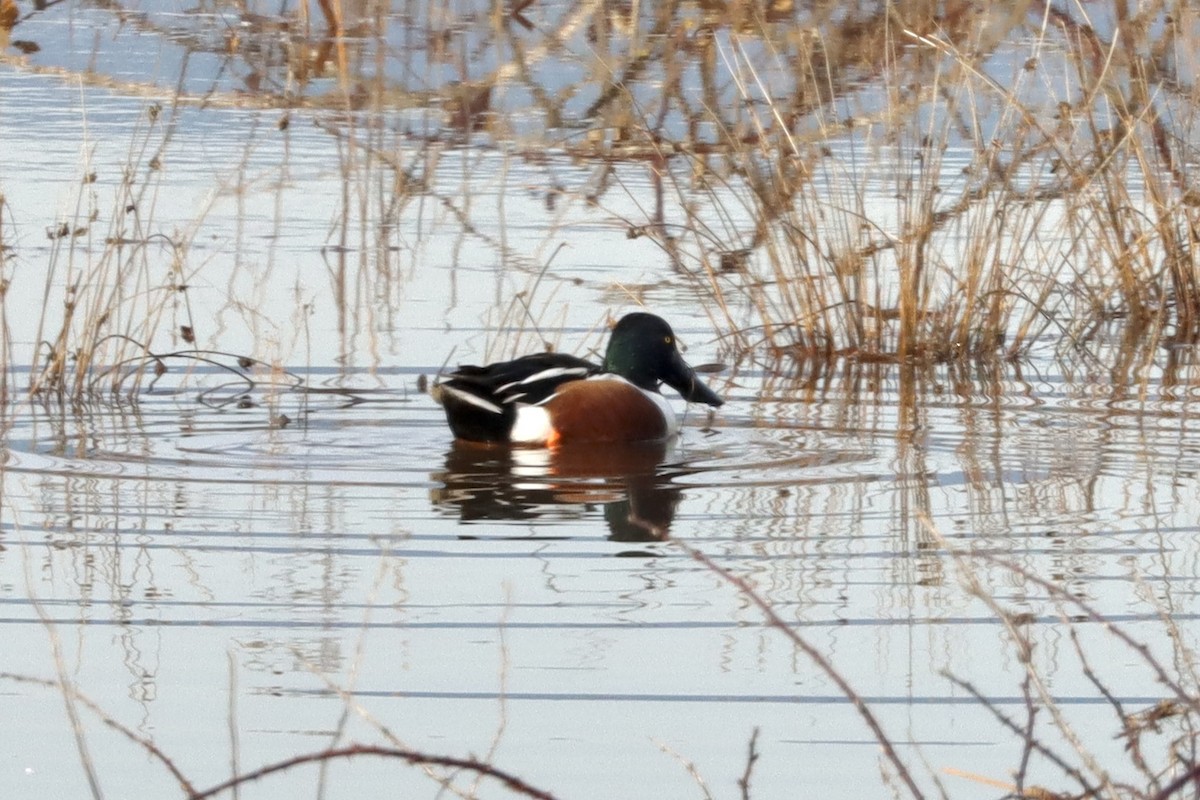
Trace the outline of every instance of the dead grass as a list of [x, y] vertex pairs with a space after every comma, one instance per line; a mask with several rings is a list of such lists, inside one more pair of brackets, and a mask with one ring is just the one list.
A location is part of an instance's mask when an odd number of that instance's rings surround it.
[[[918, 3], [879, 7], [874, 18], [815, 26], [796, 38], [768, 19], [754, 18], [700, 44], [701, 86], [733, 82], [740, 104], [718, 103], [715, 95], [694, 112], [689, 131], [706, 126], [718, 132], [714, 143], [670, 136], [649, 104], [640, 104], [641, 136], [661, 158], [658, 168], [682, 218], [675, 225], [659, 214], [636, 231], [656, 237], [675, 264], [726, 317], [719, 325], [736, 351], [778, 361], [838, 357], [936, 363], [983, 357], [1022, 358], [1036, 342], [1054, 338], [1064, 353], [1084, 347], [1115, 328], [1180, 342], [1200, 335], [1193, 247], [1197, 194], [1187, 170], [1196, 111], [1181, 65], [1196, 63], [1193, 10], [1156, 3], [1127, 18], [1121, 4], [1093, 11], [1116, 11], [1111, 35], [1102, 36], [1081, 7], [1024, 6], [1025, 15], [1008, 9], [972, 10], [952, 4], [943, 16], [930, 17]], [[754, 325], [740, 321], [747, 302], [754, 308]]]
[[[379, 299], [395, 297], [397, 221], [434, 199], [468, 236], [524, 275], [529, 298], [515, 297], [498, 322], [524, 325], [563, 303], [554, 280], [554, 240], [540, 254], [522, 254], [476, 222], [468, 184], [455, 197], [432, 178], [446, 149], [469, 143], [501, 148], [530, 165], [544, 164], [549, 150], [594, 169], [586, 186], [565, 185], [547, 169], [547, 194], [608, 208], [632, 237], [650, 237], [661, 247], [670, 277], [698, 296], [731, 354], [782, 366], [827, 358], [928, 363], [1025, 356], [1035, 344], [1053, 342], [1060, 353], [1077, 352], [1112, 334], [1187, 343], [1200, 336], [1200, 299], [1193, 253], [1200, 193], [1190, 177], [1196, 109], [1189, 65], [1197, 63], [1198, 15], [1187, 5], [1159, 2], [1137, 8], [1027, 4], [1016, 8], [906, 2], [847, 10], [819, 6], [800, 12], [787, 2], [698, 8], [683, 2], [659, 4], [636, 19], [626, 10], [584, 2], [550, 9], [519, 8], [500, 16], [452, 19], [430, 7], [416, 19], [428, 64], [419, 71], [411, 50], [392, 45], [398, 19], [345, 18], [340, 7], [321, 8], [333, 28], [375, 35], [350, 42], [323, 36], [307, 17], [279, 20], [306, 61], [287, 65], [300, 82], [264, 81], [236, 98], [217, 88], [203, 95], [177, 90], [169, 104], [153, 103], [132, 139], [123, 184], [111, 200], [92, 190], [85, 165], [74, 215], [46, 232], [55, 240], [45, 278], [45, 315], [30, 389], [78, 396], [95, 386], [90, 371], [129, 360], [137, 348], [178, 349], [206, 325], [193, 317], [188, 290], [205, 266], [193, 260], [192, 230], [166, 232], [155, 224], [154, 207], [180, 106], [222, 103], [359, 112], [319, 120], [340, 155], [343, 216], [331, 234], [331, 283], [347, 360], [362, 352], [384, 358], [373, 335], [395, 312]], [[440, 110], [433, 134], [417, 157], [405, 156], [389, 119], [422, 105]], [[529, 113], [546, 125], [540, 139], [499, 107], [515, 86], [529, 94]], [[260, 65], [253, 25], [225, 47], [269, 76], [283, 65]], [[584, 66], [584, 81], [547, 85], [540, 71], [557, 63]], [[621, 179], [630, 169], [651, 175], [651, 197], [635, 194]], [[487, 69], [472, 56], [491, 48], [505, 57]], [[643, 211], [643, 219], [616, 210], [617, 193]], [[394, 58], [407, 80], [375, 67]], [[168, 34], [147, 18], [138, 22], [150, 34]], [[229, 300], [253, 315], [254, 298]]]
[[[1024, 701], [1022, 714], [1013, 715], [972, 684], [947, 672], [943, 677], [978, 702], [1021, 747], [1021, 756], [1011, 775], [1002, 780], [956, 768], [943, 769], [942, 774], [1005, 790], [1006, 796], [1031, 800], [1077, 800], [1081, 798], [1119, 798], [1123, 800], [1161, 800], [1195, 796], [1200, 789], [1200, 753], [1197, 749], [1196, 723], [1200, 716], [1195, 654], [1165, 608], [1161, 612], [1162, 623], [1171, 633], [1172, 652], [1163, 658], [1060, 584], [1041, 578], [1011, 560], [951, 547], [925, 518], [927, 529], [953, 564], [969, 592], [986, 605], [1000, 620], [1024, 673], [1019, 690]], [[998, 602], [978, 573], [991, 566], [1038, 588], [1057, 609], [1058, 623], [1066, 628], [1078, 668], [1098, 694], [1107, 700], [1113, 714], [1116, 737], [1124, 742], [1127, 760], [1118, 764], [1097, 758], [1089, 744], [1096, 732], [1077, 730], [1066, 707], [1059, 703], [1049, 688], [1051, 675], [1035, 656], [1034, 618], [1010, 611]], [[895, 795], [916, 798], [954, 796], [931, 769], [918, 780], [919, 758], [902, 759], [894, 739], [827, 655], [786, 622], [748, 580], [733, 573], [690, 544], [672, 538], [672, 542], [716, 574], [759, 609], [768, 624], [822, 671], [853, 706], [881, 749], [884, 772]], [[1081, 644], [1080, 631], [1086, 626], [1098, 626], [1114, 645], [1092, 646], [1103, 652], [1103, 661], [1112, 663], [1114, 647], [1155, 678], [1164, 698], [1149, 708], [1129, 709], [1118, 699], [1122, 691], [1094, 667], [1102, 658]], [[1053, 787], [1030, 783], [1031, 773], [1058, 775]], [[756, 759], [752, 738], [746, 776]]]

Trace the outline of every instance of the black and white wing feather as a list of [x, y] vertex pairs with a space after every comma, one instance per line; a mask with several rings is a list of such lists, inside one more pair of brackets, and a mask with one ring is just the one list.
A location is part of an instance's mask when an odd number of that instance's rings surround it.
[[444, 406], [451, 429], [457, 438], [479, 441], [505, 441], [515, 421], [518, 407], [524, 405], [537, 405], [551, 397], [562, 384], [600, 373], [600, 367], [585, 360], [564, 354], [547, 353], [530, 355], [511, 361], [482, 366], [462, 365], [435, 384], [431, 394]]

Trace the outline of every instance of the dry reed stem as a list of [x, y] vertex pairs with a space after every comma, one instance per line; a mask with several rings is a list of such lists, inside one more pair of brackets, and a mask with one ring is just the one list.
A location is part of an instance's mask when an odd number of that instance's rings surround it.
[[[78, 707], [80, 694], [70, 678], [63, 654], [61, 641], [58, 636], [55, 624], [48, 614], [34, 591], [34, 581], [27, 547], [21, 547], [22, 561], [27, 596], [49, 639], [54, 666], [58, 678], [56, 682], [46, 682], [59, 690], [69, 722], [77, 753], [93, 800], [102, 800], [103, 792], [90, 751]], [[13, 518], [13, 530], [19, 534], [21, 530], [20, 520]]]
[[748, 743], [746, 765], [742, 775], [738, 780], [738, 784], [742, 800], [751, 800], [750, 790], [752, 771], [760, 756], [757, 750], [757, 743], [760, 731], [759, 727], [755, 727]]
[[[860, 718], [864, 721], [882, 750], [886, 761], [896, 773], [912, 798], [924, 798], [925, 794], [919, 787], [875, 716], [863, 699], [821, 651], [802, 637], [782, 619], [770, 604], [745, 580], [718, 564], [708, 555], [677, 538], [672, 537], [664, 531], [659, 531], [659, 538], [670, 542], [734, 588], [763, 614], [769, 626], [779, 631], [813, 662], [837, 687], [839, 691], [854, 707]], [[944, 797], [945, 793], [938, 783], [939, 790]]]
[[[1024, 744], [1015, 789], [1020, 797], [1038, 800], [1071, 797], [1038, 786], [1025, 786], [1025, 776], [1031, 754], [1036, 752], [1078, 783], [1086, 797], [1108, 796], [1117, 800], [1131, 795], [1165, 800], [1193, 782], [1200, 784], [1200, 767], [1192, 766], [1160, 788], [1158, 774], [1153, 772], [1137, 752], [1130, 757], [1149, 784], [1149, 794], [1112, 780], [1062, 715], [1032, 664], [1033, 643], [1013, 619], [984, 591], [965, 560], [969, 556], [1008, 570], [1046, 591], [1059, 602], [1077, 607], [1089, 621], [1101, 624], [1104, 630], [1130, 648], [1154, 671], [1160, 683], [1169, 688], [1189, 716], [1200, 712], [1199, 702], [1167, 674], [1162, 664], [1150, 654], [1147, 647], [1107, 620], [1082, 599], [1012, 563], [986, 554], [971, 554], [949, 547], [923, 514], [917, 514], [927, 530], [959, 564], [962, 573], [974, 588], [973, 593], [985, 602], [1005, 625], [1013, 642], [1018, 645], [1025, 672], [1022, 684], [1026, 711], [1025, 725], [1014, 722], [971, 684], [945, 672], [943, 676], [972, 696]], [[764, 613], [769, 625], [785, 635], [835, 682], [842, 694], [851, 701], [882, 746], [886, 759], [914, 798], [923, 795], [876, 720], [859, 697], [821, 653], [802, 639], [745, 580], [733, 574], [704, 554], [655, 527], [656, 536], [674, 544], [732, 586]], [[1035, 737], [1034, 720], [1040, 708], [1052, 715], [1055, 726], [1065, 737], [1076, 757], [1099, 782], [1093, 783], [1083, 772]], [[1087, 678], [1114, 707], [1121, 719], [1129, 719], [1118, 701], [1095, 675], [1072, 627], [1072, 639]], [[1181, 713], [1172, 707], [1164, 713], [1169, 717]], [[1136, 735], [1131, 735], [1131, 745], [1136, 746]], [[952, 774], [964, 774], [956, 770], [947, 770]]]
[[[408, 744], [355, 698], [354, 690], [366, 655], [366, 637], [378, 594], [390, 569], [387, 549], [381, 552], [376, 573], [364, 608], [362, 622], [354, 649], [354, 658], [349, 671], [349, 681], [347, 685], [336, 682], [322, 669], [310, 661], [306, 654], [295, 648], [290, 651], [300, 665], [324, 684], [327, 690], [337, 695], [343, 704], [343, 711], [336, 725], [329, 747], [336, 747], [345, 731], [351, 713], [371, 726], [396, 749], [412, 749]], [[454, 785], [452, 777], [439, 774], [431, 765], [423, 764], [419, 767], [427, 777], [440, 785], [442, 789], [464, 798], [470, 796]], [[319, 783], [319, 792], [323, 793], [325, 787], [326, 763], [322, 762]]]
[[[973, 594], [987, 605], [1005, 626], [1011, 639], [1020, 648], [1020, 660], [1024, 667], [1026, 685], [1033, 687], [1038, 707], [1050, 714], [1056, 728], [1067, 740], [1079, 761], [1098, 781], [1098, 785], [1092, 783], [1064, 758], [1033, 738], [1032, 729], [1033, 706], [1027, 697], [1030, 725], [1023, 730], [1004, 715], [970, 684], [951, 675], [945, 676], [970, 693], [1004, 725], [1023, 738], [1027, 749], [1035, 750], [1077, 781], [1088, 796], [1106, 796], [1117, 798], [1128, 796], [1167, 796], [1155, 790], [1161, 778], [1143, 759], [1138, 742], [1139, 729], [1129, 726], [1130, 717], [1117, 699], [1098, 677], [1079, 641], [1071, 615], [1060, 611], [1061, 618], [1071, 626], [1070, 637], [1085, 677], [1110, 704], [1123, 724], [1132, 763], [1149, 785], [1150, 795], [1113, 781], [1108, 772], [1095, 758], [1063, 716], [1058, 705], [1046, 689], [1032, 661], [1032, 642], [1016, 623], [983, 588], [968, 560], [976, 560], [1006, 570], [1044, 591], [1061, 606], [1074, 607], [1084, 617], [1131, 650], [1173, 696], [1172, 702], [1183, 712], [1170, 708], [1168, 714], [1183, 713], [1189, 720], [1200, 711], [1200, 699], [1183, 687], [1150, 652], [1148, 646], [1135, 640], [1125, 631], [1105, 618], [1085, 600], [1019, 565], [985, 553], [977, 553], [952, 547], [942, 538], [927, 516], [921, 515], [920, 520], [927, 531], [955, 561]], [[1176, 792], [1189, 781], [1178, 775], [1170, 784]], [[1182, 638], [1174, 637], [1177, 648], [1183, 648]], [[1027, 758], [1023, 757], [1020, 775], [1022, 779]], [[1195, 767], [1190, 767], [1185, 775], [1195, 775]]]
[[190, 794], [194, 792], [194, 786], [179, 769], [171, 758], [158, 748], [152, 741], [122, 724], [112, 717], [98, 704], [72, 684], [64, 684], [59, 681], [8, 672], [0, 672], [0, 679], [47, 688], [63, 693], [70, 693], [74, 701], [82, 705], [94, 714], [102, 724], [118, 732], [130, 741], [143, 749], [155, 760], [164, 766], [185, 792]]
[[708, 787], [707, 782], [700, 773], [696, 765], [692, 760], [687, 758], [663, 741], [652, 739], [655, 745], [664, 753], [670, 756], [684, 768], [705, 800], [715, 800]]
[[[292, 652], [306, 669], [323, 683], [329, 691], [337, 695], [347, 711], [352, 711], [357, 717], [370, 725], [388, 742], [395, 748], [405, 750], [412, 749], [393, 731], [364, 706], [356, 700], [353, 691], [336, 683], [323, 671], [310, 664], [304, 654], [294, 648]], [[440, 785], [442, 789], [463, 798], [469, 797], [453, 783], [452, 777], [441, 775], [436, 772], [432, 764], [417, 764], [427, 777]], [[339, 734], [342, 729], [342, 724], [339, 720]], [[360, 635], [360, 643], [364, 640]]]
[[[1159, 111], [1156, 91], [1187, 99], [1144, 57], [1138, 24], [1167, 6], [1142, 10], [1105, 41], [1081, 8], [1035, 3], [1023, 11], [967, 13], [953, 5], [933, 16], [924, 4], [904, 2], [842, 16], [809, 8], [810, 29], [789, 26], [782, 6], [706, 8], [667, 2], [649, 14], [617, 12], [597, 2], [581, 2], [548, 19], [531, 46], [510, 24], [521, 12], [480, 17], [481, 46], [504, 49], [500, 64], [479, 78], [451, 48], [431, 54], [457, 66], [473, 92], [517, 82], [548, 121], [581, 134], [561, 146], [564, 156], [588, 160], [599, 177], [589, 202], [617, 186], [641, 203], [617, 170], [645, 161], [655, 196], [628, 229], [652, 236], [680, 280], [706, 299], [703, 309], [736, 352], [758, 351], [776, 362], [832, 357], [935, 363], [1000, 356], [1019, 358], [1046, 331], [1065, 330], [1068, 347], [1083, 343], [1119, 316], [1154, 336], [1173, 324], [1183, 337], [1200, 333], [1200, 289], [1186, 256], [1192, 221], [1174, 121]], [[432, 194], [453, 214], [460, 229], [527, 271], [550, 262], [513, 251], [504, 229], [493, 237], [475, 223], [471, 192], [439, 193], [414, 166], [398, 167], [397, 147], [383, 138], [389, 111], [438, 104], [436, 89], [413, 90], [364, 65], [398, 56], [382, 46], [396, 20], [384, 15], [361, 44], [336, 43], [337, 107], [362, 112], [318, 121], [342, 146], [342, 216], [336, 227], [335, 293], [349, 352], [360, 329], [373, 358], [380, 359], [373, 305], [363, 317], [349, 313], [370, 267], [365, 253], [387, 237], [396, 214], [412, 197]], [[87, 367], [101, 357], [97, 343], [110, 332], [144, 342], [177, 309], [194, 329], [189, 296], [160, 295], [145, 245], [108, 252], [89, 268], [80, 266], [72, 236], [55, 243], [49, 275], [65, 274], [64, 285], [108, 285], [111, 291], [66, 298], [69, 317], [40, 359], [33, 389], [82, 395]], [[579, 87], [556, 94], [539, 85], [536, 68], [558, 57], [588, 29], [589, 66], [603, 90], [584, 115], [572, 122], [569, 102]], [[490, 100], [428, 143], [431, 170], [456, 125], [465, 143], [498, 149], [533, 164], [546, 148], [513, 146]], [[171, 144], [180, 106], [192, 100], [179, 89], [130, 154], [132, 166], [159, 163]], [[1006, 35], [1023, 32], [1031, 33], [1030, 60], [1006, 88], [987, 67]], [[898, 228], [880, 219], [861, 181], [878, 170], [895, 171]], [[1076, 81], [1060, 88], [1043, 75], [1037, 62], [1060, 53], [1077, 71]], [[949, 146], [971, 148], [971, 175], [955, 181], [943, 161]], [[374, 208], [373, 182], [391, 173], [395, 194]], [[178, 287], [187, 273], [187, 237], [173, 243]], [[345, 8], [323, 2], [327, 30], [343, 30]], [[155, 176], [124, 190], [144, 202], [161, 183]], [[880, 107], [859, 114], [867, 82], [886, 98]], [[88, 194], [79, 192], [72, 229], [86, 228]], [[651, 68], [664, 72], [657, 96], [644, 94]], [[134, 233], [147, 243], [154, 217], [150, 207]], [[1045, 247], [1048, 223], [1066, 240], [1061, 250]], [[301, 91], [268, 102], [302, 105], [312, 97]], [[429, 36], [465, 33], [437, 19]], [[1139, 176], [1147, 186], [1144, 200], [1127, 185]], [[755, 339], [743, 321], [748, 310], [757, 318]], [[1043, 78], [1042, 97], [1029, 98], [1036, 76]], [[1062, 91], [1057, 119], [1046, 107]], [[102, 326], [112, 314], [123, 314], [120, 326]], [[1051, 222], [1046, 210], [1055, 203], [1062, 211]], [[1186, 43], [1170, 28], [1174, 47]]]
[[[117, 731], [144, 749], [171, 773], [190, 800], [214, 797], [226, 791], [236, 791], [240, 786], [297, 766], [359, 756], [374, 756], [400, 759], [417, 766], [439, 766], [463, 770], [497, 780], [516, 793], [542, 800], [554, 800], [554, 795], [535, 787], [516, 776], [475, 759], [434, 755], [407, 748], [353, 744], [300, 755], [264, 766], [251, 772], [236, 774], [228, 780], [204, 790], [197, 790], [175, 765], [174, 761], [149, 740], [115, 720], [94, 702], [71, 684], [7, 672], [0, 672], [0, 679], [35, 685], [57, 690], [70, 699], [71, 705], [78, 702], [94, 713], [105, 726]], [[88, 775], [93, 797], [99, 798], [104, 795], [97, 780], [90, 768], [85, 747], [81, 752]]]
[[[482, 760], [490, 764], [494, 761], [508, 725], [508, 691], [511, 666], [511, 661], [507, 638], [507, 627], [513, 604], [511, 584], [506, 583], [504, 587], [504, 598], [502, 614], [497, 624], [497, 631], [500, 661], [500, 668], [497, 693], [498, 717], [495, 730]], [[481, 774], [467, 792], [468, 796], [474, 796], [480, 788]]]
[[303, 754], [269, 764], [247, 773], [240, 774], [207, 789], [188, 794], [189, 800], [205, 800], [246, 783], [256, 782], [270, 775], [289, 770], [301, 765], [326, 762], [334, 759], [367, 756], [402, 760], [414, 766], [425, 765], [438, 766], [471, 772], [496, 780], [515, 793], [539, 800], [555, 800], [555, 795], [540, 789], [512, 774], [475, 759], [435, 755], [409, 749], [353, 744], [346, 746]]
[[1053, 792], [1040, 787], [1029, 787], [1021, 788], [1012, 783], [998, 780], [985, 776], [951, 767], [944, 767], [942, 770], [945, 774], [966, 779], [978, 784], [1006, 790], [1008, 796], [1024, 800], [1074, 800], [1069, 796]]
[[[232, 650], [227, 650], [226, 655], [228, 683], [227, 690], [227, 725], [230, 753], [229, 757], [230, 774], [236, 775], [241, 773], [240, 760], [239, 727], [237, 709], [237, 693], [238, 689], [237, 674], [237, 663]], [[240, 797], [240, 789], [234, 786], [233, 793], [234, 800]]]

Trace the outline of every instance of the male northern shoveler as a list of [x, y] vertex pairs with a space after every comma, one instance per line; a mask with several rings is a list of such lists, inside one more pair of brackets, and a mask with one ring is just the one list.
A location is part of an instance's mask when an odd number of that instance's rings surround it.
[[603, 367], [569, 355], [545, 352], [486, 366], [461, 366], [435, 385], [430, 393], [443, 405], [451, 430], [458, 439], [482, 442], [503, 442], [554, 447], [568, 442], [632, 442], [665, 439], [678, 431], [678, 422], [670, 405], [658, 390], [663, 382], [678, 391], [685, 400], [719, 407], [724, 401], [698, 379], [693, 369], [684, 362], [669, 324], [653, 314], [639, 312], [624, 316], [612, 331]]

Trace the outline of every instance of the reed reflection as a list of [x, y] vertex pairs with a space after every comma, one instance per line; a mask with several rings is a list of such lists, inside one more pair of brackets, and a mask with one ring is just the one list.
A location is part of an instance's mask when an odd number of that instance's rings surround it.
[[[461, 521], [581, 519], [590, 516], [603, 516], [610, 540], [624, 542], [657, 542], [665, 539], [684, 491], [672, 481], [679, 471], [662, 469], [674, 449], [662, 442], [565, 446], [551, 450], [483, 446], [455, 441], [446, 454], [444, 470], [432, 473], [431, 478], [443, 485], [431, 493], [433, 505], [454, 511]], [[474, 538], [470, 533], [460, 538]]]

